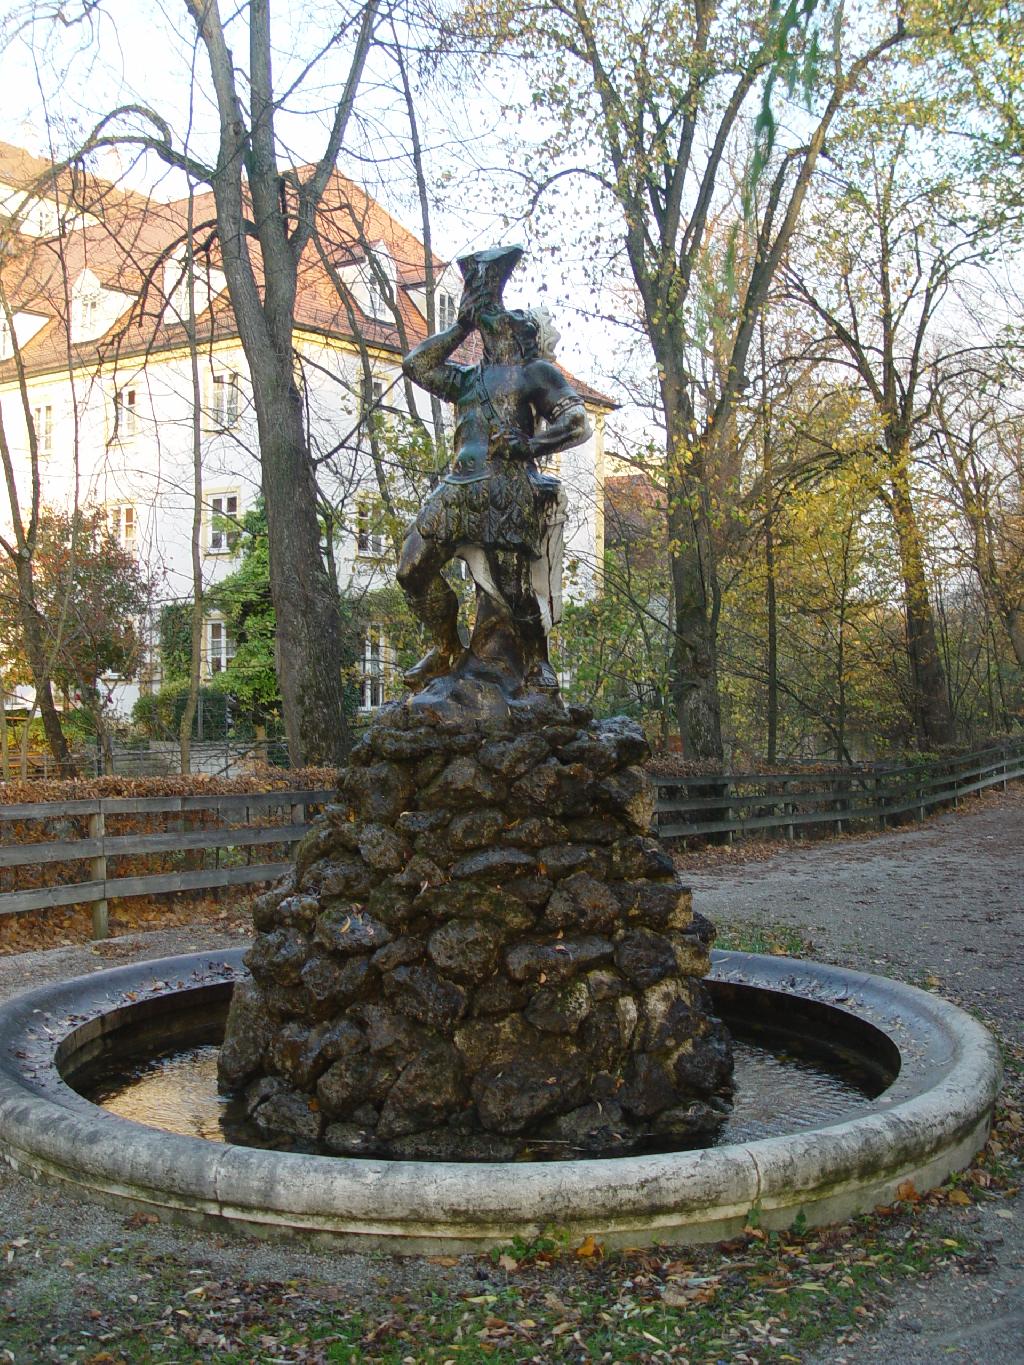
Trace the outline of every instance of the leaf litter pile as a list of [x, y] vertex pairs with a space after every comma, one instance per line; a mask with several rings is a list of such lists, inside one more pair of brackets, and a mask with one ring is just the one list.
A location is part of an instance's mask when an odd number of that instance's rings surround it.
[[[895, 1203], [836, 1227], [768, 1232], [758, 1226], [756, 1209], [742, 1235], [714, 1246], [606, 1251], [594, 1236], [572, 1246], [556, 1229], [530, 1243], [517, 1241], [488, 1255], [410, 1259], [337, 1256], [337, 1271], [270, 1280], [225, 1272], [219, 1239], [163, 1229], [153, 1214], [136, 1212], [121, 1221], [118, 1241], [67, 1249], [45, 1192], [40, 1193], [28, 1234], [24, 1228], [0, 1228], [0, 1362], [85, 1361], [92, 1365], [121, 1365], [125, 1362], [380, 1362], [384, 1365], [484, 1362], [735, 1362], [752, 1365], [801, 1360], [813, 1348], [837, 1349], [854, 1342], [898, 1303], [901, 1287], [946, 1266], [965, 1276], [985, 1275], [994, 1265], [991, 1246], [973, 1232], [974, 1206], [980, 1203], [1009, 1218], [1024, 1164], [1024, 1049], [1007, 1049], [1008, 1083], [989, 1142], [970, 1170], [923, 1196], [907, 1182]], [[274, 1264], [287, 1271], [289, 1256], [284, 1250]]]

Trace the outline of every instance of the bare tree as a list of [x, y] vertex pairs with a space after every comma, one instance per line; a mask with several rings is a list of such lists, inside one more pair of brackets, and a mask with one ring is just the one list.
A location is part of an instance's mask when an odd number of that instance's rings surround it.
[[[311, 247], [316, 214], [344, 143], [377, 20], [379, 0], [342, 10], [336, 26], [293, 83], [283, 90], [275, 86], [271, 0], [247, 0], [225, 17], [218, 0], [181, 0], [207, 66], [217, 117], [217, 156], [210, 164], [176, 142], [171, 126], [158, 112], [140, 103], [113, 109], [87, 139], [86, 151], [113, 145], [143, 147], [213, 192], [219, 252], [235, 322], [251, 375], [260, 449], [262, 488], [268, 518], [271, 586], [277, 622], [277, 664], [290, 756], [293, 763], [339, 763], [350, 744], [341, 698], [342, 655], [337, 588], [323, 557], [315, 478], [293, 350], [295, 302], [302, 260]], [[348, 64], [321, 155], [314, 164], [296, 169], [283, 151], [277, 128], [279, 111], [320, 59], [348, 48]], [[239, 64], [228, 41], [231, 25], [248, 38], [248, 61]], [[82, 14], [97, 6], [88, 0]]]

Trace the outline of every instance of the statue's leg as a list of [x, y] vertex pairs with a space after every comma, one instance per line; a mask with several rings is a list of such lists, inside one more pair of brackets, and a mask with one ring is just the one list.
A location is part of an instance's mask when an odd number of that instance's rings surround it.
[[511, 624], [522, 653], [524, 680], [528, 687], [557, 689], [557, 679], [548, 661], [547, 646], [547, 626], [533, 580], [532, 560], [525, 550], [505, 549], [491, 552], [488, 557], [494, 578], [509, 609]]
[[452, 548], [423, 536], [414, 525], [406, 536], [399, 562], [397, 577], [413, 614], [426, 628], [434, 643], [426, 656], [404, 674], [406, 685], [415, 688], [449, 670], [461, 650], [458, 628], [458, 598], [439, 572], [452, 557]]

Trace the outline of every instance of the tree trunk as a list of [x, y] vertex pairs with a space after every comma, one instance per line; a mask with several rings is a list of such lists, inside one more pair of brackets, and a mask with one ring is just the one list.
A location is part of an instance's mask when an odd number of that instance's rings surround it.
[[952, 744], [955, 734], [946, 679], [938, 649], [936, 628], [928, 590], [921, 535], [911, 497], [908, 468], [909, 448], [902, 441], [890, 451], [890, 491], [903, 585], [912, 692], [912, 712], [919, 743], [928, 748]]
[[16, 568], [19, 590], [19, 614], [22, 627], [25, 652], [32, 674], [39, 709], [49, 747], [57, 763], [60, 777], [74, 777], [75, 768], [53, 699], [40, 620], [35, 607], [31, 563], [27, 557], [19, 556], [16, 562]]
[[342, 704], [341, 672], [342, 648], [337, 584], [329, 580], [321, 550], [314, 478], [307, 450], [300, 397], [288, 363], [285, 374], [272, 373], [266, 356], [253, 374], [262, 464], [262, 485], [267, 515], [271, 591], [276, 617], [276, 659], [291, 763], [340, 766], [351, 743]]
[[767, 390], [767, 362], [765, 336], [765, 322], [763, 312], [758, 325], [762, 386], [761, 403], [762, 467], [764, 487], [764, 562], [765, 572], [767, 704], [766, 729], [766, 760], [769, 765], [775, 764], [777, 757], [778, 727], [778, 635], [774, 521], [774, 492], [771, 411]]
[[1024, 670], [1024, 610], [1018, 609], [1011, 609], [1005, 614], [1004, 621], [1016, 660], [1019, 666]]
[[188, 319], [186, 327], [190, 351], [190, 373], [192, 392], [191, 433], [192, 437], [193, 479], [192, 497], [193, 501], [190, 549], [192, 580], [192, 594], [190, 620], [190, 652], [189, 687], [179, 726], [179, 750], [180, 770], [183, 775], [190, 774], [191, 758], [191, 737], [199, 697], [203, 626], [202, 560], [201, 547], [203, 480], [202, 453], [202, 392], [195, 322], [195, 278], [193, 252], [194, 201], [190, 193], [188, 209], [188, 238], [186, 244], [187, 259]]
[[690, 449], [685, 432], [690, 426], [687, 413], [681, 417], [677, 409], [669, 425], [668, 523], [674, 608], [671, 687], [685, 756], [722, 763], [723, 755], [717, 669], [717, 627], [720, 599], [707, 484], [703, 474], [703, 451]]

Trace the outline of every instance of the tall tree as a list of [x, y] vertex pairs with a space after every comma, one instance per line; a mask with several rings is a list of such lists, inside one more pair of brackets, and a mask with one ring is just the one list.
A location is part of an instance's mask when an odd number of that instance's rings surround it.
[[[180, 0], [206, 61], [217, 124], [217, 156], [208, 162], [175, 139], [174, 130], [159, 113], [139, 102], [110, 112], [88, 141], [87, 151], [111, 145], [144, 147], [213, 192], [219, 253], [235, 321], [251, 375], [258, 432], [262, 489], [268, 522], [271, 587], [278, 626], [276, 655], [290, 755], [293, 763], [340, 763], [350, 743], [349, 731], [341, 703], [342, 653], [337, 585], [324, 560], [314, 469], [293, 349], [294, 309], [303, 254], [312, 250], [315, 217], [343, 146], [377, 22], [379, 0], [339, 7], [337, 19], [315, 53], [307, 54], [295, 79], [275, 84], [272, 0], [246, 0], [225, 15], [218, 0]], [[277, 128], [280, 111], [295, 97], [297, 88], [325, 58], [347, 50], [348, 61], [321, 155], [313, 164], [296, 169], [284, 148]], [[247, 60], [239, 63], [229, 42], [230, 28], [248, 44]], [[95, 0], [82, 0], [82, 15], [96, 8]]]
[[[7, 596], [15, 611], [22, 650], [27, 661], [46, 738], [61, 776], [74, 776], [74, 765], [53, 696], [54, 645], [59, 641], [63, 626], [63, 616], [47, 625], [39, 591], [37, 563], [42, 503], [39, 439], [12, 309], [0, 276], [0, 318], [11, 341], [19, 393], [21, 417], [27, 431], [29, 455], [28, 465], [29, 485], [27, 491], [19, 487], [18, 464], [5, 423], [5, 415], [0, 411], [0, 457], [8, 501], [7, 527], [0, 535], [0, 547], [6, 557]], [[0, 241], [0, 260], [9, 264], [8, 243]]]
[[[728, 439], [731, 415], [746, 381], [747, 360], [758, 314], [792, 236], [828, 132], [845, 99], [869, 69], [908, 36], [897, 6], [879, 5], [872, 14], [846, 18], [843, 3], [830, 0], [735, 0], [718, 6], [703, 0], [664, 0], [598, 5], [537, 0], [532, 5], [500, 4], [493, 24], [474, 6], [471, 23], [486, 30], [501, 47], [535, 63], [534, 104], [552, 116], [556, 129], [544, 150], [550, 173], [535, 186], [536, 199], [564, 175], [583, 174], [599, 185], [618, 212], [627, 257], [657, 369], [664, 420], [674, 624], [673, 689], [685, 746], [695, 757], [722, 759], [717, 650], [720, 604], [715, 466]], [[694, 345], [698, 274], [732, 154], [747, 145], [759, 108], [762, 114], [748, 186], [750, 251], [736, 254], [733, 310], [720, 386], [708, 404], [698, 403]], [[782, 128], [767, 111], [779, 81], [806, 89], [810, 110], [795, 112], [795, 131], [783, 146]], [[819, 37], [830, 34], [829, 52], [820, 51]]]
[[954, 722], [929, 585], [925, 536], [915, 504], [915, 453], [935, 393], [928, 382], [929, 369], [940, 353], [949, 358], [978, 348], [983, 338], [964, 333], [965, 312], [958, 308], [957, 334], [950, 335], [957, 284], [984, 263], [1000, 224], [981, 212], [961, 179], [963, 168], [936, 139], [934, 129], [913, 126], [921, 108], [900, 98], [877, 112], [871, 124], [856, 119], [836, 141], [837, 164], [809, 234], [814, 265], [789, 269], [788, 282], [824, 326], [833, 355], [853, 372], [875, 411], [878, 424], [877, 458], [883, 479], [879, 490], [890, 512], [899, 556], [912, 687], [913, 722], [920, 742], [929, 747], [953, 741]]

